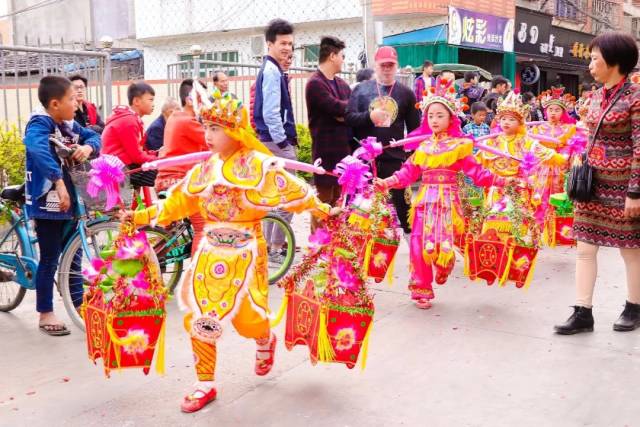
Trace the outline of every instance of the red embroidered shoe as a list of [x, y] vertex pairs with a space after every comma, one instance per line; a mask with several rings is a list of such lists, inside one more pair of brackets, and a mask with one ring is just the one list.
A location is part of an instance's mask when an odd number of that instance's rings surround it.
[[[191, 413], [196, 412], [200, 410], [209, 403], [216, 399], [217, 395], [217, 390], [213, 387], [209, 392], [205, 392], [201, 390], [196, 390], [192, 393], [185, 397], [181, 405], [181, 411], [187, 413]], [[198, 393], [202, 394], [202, 397], [194, 397]]]
[[430, 309], [432, 306], [431, 302], [428, 299], [422, 298], [415, 300], [415, 304], [417, 308], [424, 309]]
[[[275, 334], [272, 334], [272, 339], [268, 350], [256, 349], [256, 356], [255, 371], [256, 375], [260, 376], [264, 376], [268, 374], [271, 370], [273, 366], [274, 362], [274, 358], [277, 339]], [[268, 353], [269, 357], [266, 359], [262, 359], [258, 358], [258, 353]]]

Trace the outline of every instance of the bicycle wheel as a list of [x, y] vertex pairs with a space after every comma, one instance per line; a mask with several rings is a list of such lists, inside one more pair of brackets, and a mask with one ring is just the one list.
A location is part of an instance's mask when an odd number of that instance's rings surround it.
[[[287, 273], [294, 261], [296, 248], [295, 235], [289, 223], [279, 216], [275, 214], [268, 214], [262, 221], [263, 233], [268, 233], [268, 230], [271, 230], [269, 234], [273, 234], [278, 229], [284, 237], [284, 246], [280, 252], [270, 251], [269, 256], [268, 268], [269, 270], [269, 284], [274, 284], [279, 280]], [[269, 247], [269, 242], [266, 243]]]
[[81, 234], [77, 234], [71, 239], [62, 255], [58, 270], [58, 283], [66, 311], [73, 322], [80, 330], [85, 330], [84, 322], [79, 311], [79, 306], [82, 301], [84, 280], [82, 276], [82, 270], [89, 266], [92, 258], [99, 256], [101, 251], [111, 246], [119, 232], [120, 224], [116, 222], [102, 222], [89, 225], [86, 229], [87, 238], [90, 254], [83, 253]]
[[[15, 265], [11, 265], [0, 262], [0, 311], [4, 312], [8, 312], [16, 308], [22, 301], [26, 293], [26, 289], [16, 282], [12, 280], [15, 276]], [[19, 257], [24, 255], [27, 243], [21, 239], [15, 228], [8, 230], [13, 224], [13, 220], [11, 223], [6, 223], [3, 231], [0, 231], [0, 236], [5, 239], [0, 246], [0, 253], [13, 254]], [[27, 277], [32, 278], [36, 272], [27, 271]]]
[[183, 259], [190, 257], [190, 238], [188, 233], [182, 233], [176, 237], [175, 241], [169, 244], [168, 243], [175, 235], [169, 231], [159, 227], [148, 227], [143, 230], [147, 233], [148, 240], [157, 255], [165, 287], [172, 293], [173, 293], [180, 279], [183, 272]]

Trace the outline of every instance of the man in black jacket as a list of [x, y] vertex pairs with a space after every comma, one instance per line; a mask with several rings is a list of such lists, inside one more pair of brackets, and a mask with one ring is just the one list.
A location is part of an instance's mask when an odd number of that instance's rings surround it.
[[[312, 139], [312, 154], [313, 160], [322, 159], [322, 166], [327, 170], [332, 171], [340, 160], [351, 154], [352, 129], [345, 123], [345, 115], [351, 91], [347, 82], [336, 75], [341, 71], [344, 59], [345, 42], [335, 37], [326, 36], [321, 39], [318, 70], [309, 78], [305, 90], [309, 122], [309, 127]], [[334, 205], [341, 193], [341, 189], [335, 177], [328, 175], [314, 175], [314, 182], [318, 197], [321, 201]], [[312, 218], [312, 232], [317, 225], [317, 221]]]
[[[398, 140], [405, 138], [405, 131], [410, 132], [418, 127], [420, 120], [418, 111], [415, 106], [416, 98], [412, 89], [396, 81], [395, 77], [398, 67], [397, 53], [393, 47], [383, 46], [375, 54], [375, 79], [360, 83], [353, 91], [350, 98], [346, 117], [347, 123], [353, 127], [355, 136], [360, 140], [370, 136], [375, 136], [378, 141], [386, 145], [393, 139]], [[384, 149], [384, 152], [376, 159], [377, 170], [379, 178], [385, 178], [390, 176], [399, 169], [409, 154], [401, 148]], [[391, 190], [392, 200], [405, 233], [410, 233], [410, 226], [408, 222], [409, 205], [405, 199], [404, 190]]]

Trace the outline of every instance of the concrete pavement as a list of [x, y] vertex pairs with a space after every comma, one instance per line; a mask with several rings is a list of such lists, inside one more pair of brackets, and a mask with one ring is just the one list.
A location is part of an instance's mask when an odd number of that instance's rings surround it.
[[[533, 285], [528, 291], [469, 282], [463, 275], [460, 258], [450, 282], [436, 289], [435, 307], [424, 312], [410, 304], [406, 286], [408, 270], [408, 249], [402, 244], [397, 263], [395, 284], [376, 286], [376, 312], [366, 371], [350, 370], [340, 364], [311, 366], [303, 346], [288, 352], [282, 344], [283, 324], [276, 329], [280, 339], [274, 371], [264, 379], [253, 375], [254, 344], [243, 340], [227, 326], [218, 354], [219, 400], [195, 415], [180, 414], [178, 404], [194, 380], [189, 340], [181, 325], [182, 316], [173, 302], [169, 309], [167, 337], [167, 373], [165, 377], [133, 371], [113, 372], [111, 379], [104, 379], [101, 366], [94, 366], [87, 360], [84, 336], [75, 327], [71, 336], [56, 338], [46, 336], [38, 331], [32, 291], [20, 307], [10, 314], [0, 313], [0, 426], [400, 426], [586, 426], [640, 426], [640, 404], [637, 399], [640, 381], [640, 332], [616, 333], [611, 328], [626, 299], [623, 263], [615, 250], [601, 250], [595, 309], [596, 332], [569, 337], [553, 336], [552, 325], [567, 318], [573, 298], [573, 249], [562, 248], [542, 252]], [[280, 301], [281, 291], [272, 288], [271, 297], [275, 308]], [[55, 308], [64, 317], [62, 303], [58, 300]]]

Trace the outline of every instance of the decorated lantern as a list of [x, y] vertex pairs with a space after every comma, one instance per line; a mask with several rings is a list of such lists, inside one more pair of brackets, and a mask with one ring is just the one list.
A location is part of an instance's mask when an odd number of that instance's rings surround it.
[[83, 271], [87, 286], [81, 310], [85, 323], [89, 358], [94, 361], [102, 357], [106, 376], [109, 378], [111, 369], [132, 368], [142, 368], [145, 375], [149, 372], [153, 356], [157, 353], [156, 368], [159, 373], [164, 373], [164, 332], [166, 291], [162, 284], [158, 263], [144, 232], [135, 232], [131, 225], [123, 225], [121, 232], [113, 245], [102, 252], [99, 258], [91, 259], [91, 266]]
[[509, 262], [514, 249], [514, 242], [512, 237], [505, 239], [500, 237], [495, 229], [491, 228], [482, 234], [476, 237], [472, 233], [468, 233], [466, 237], [465, 262], [465, 272], [471, 280], [482, 279], [486, 281], [488, 285], [492, 285], [497, 279], [502, 285], [508, 276]]
[[529, 285], [532, 279], [535, 268], [535, 264], [537, 256], [538, 248], [534, 247], [521, 245], [518, 244], [514, 247], [509, 268], [508, 276], [508, 280], [513, 281], [518, 289]]
[[[391, 267], [399, 242], [396, 222], [388, 203], [381, 194], [374, 195], [370, 192], [368, 197], [357, 199], [337, 218], [330, 218], [327, 227], [333, 233], [329, 233], [324, 229], [318, 229], [310, 239], [312, 246], [299, 264], [278, 284], [285, 288], [286, 324], [285, 345], [290, 350], [297, 345], [306, 345], [309, 349], [310, 359], [314, 365], [318, 361], [344, 364], [349, 368], [353, 368], [360, 358], [363, 368], [366, 362], [367, 339], [371, 329], [374, 312], [373, 298], [367, 286], [367, 277], [382, 282]], [[282, 307], [278, 319], [285, 311]]]

